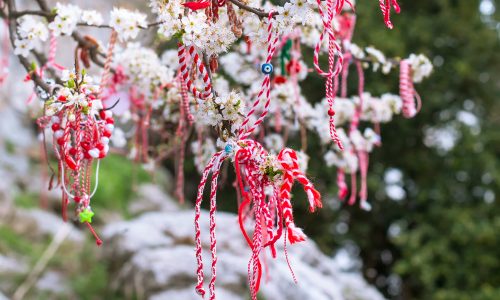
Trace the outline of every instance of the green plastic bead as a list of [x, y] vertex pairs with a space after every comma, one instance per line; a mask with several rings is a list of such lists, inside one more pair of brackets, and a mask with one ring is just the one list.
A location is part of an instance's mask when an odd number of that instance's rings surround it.
[[94, 212], [89, 208], [85, 208], [82, 212], [79, 213], [79, 218], [81, 223], [86, 223], [84, 222], [92, 223], [92, 217], [94, 216]]

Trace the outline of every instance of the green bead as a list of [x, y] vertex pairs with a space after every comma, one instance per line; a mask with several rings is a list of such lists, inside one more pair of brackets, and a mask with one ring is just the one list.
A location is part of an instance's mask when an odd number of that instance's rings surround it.
[[79, 218], [81, 223], [86, 223], [84, 222], [92, 223], [92, 217], [94, 216], [94, 212], [89, 208], [85, 208], [82, 212], [79, 213]]

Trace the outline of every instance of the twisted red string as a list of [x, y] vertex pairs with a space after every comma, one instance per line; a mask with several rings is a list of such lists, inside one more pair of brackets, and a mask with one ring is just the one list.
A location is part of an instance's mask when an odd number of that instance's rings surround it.
[[[261, 88], [256, 100], [253, 105], [251, 110], [247, 114], [240, 128], [238, 136], [238, 140], [244, 140], [254, 132], [263, 121], [267, 115], [270, 103], [270, 85], [271, 81], [270, 78], [270, 74], [266, 74], [261, 86]], [[279, 37], [277, 36], [273, 37], [273, 18], [274, 12], [270, 11], [268, 18], [268, 22], [267, 33], [268, 33], [267, 42], [268, 45], [267, 50], [266, 64], [270, 63], [273, 57], [276, 50], [276, 45], [278, 41]], [[255, 112], [259, 104], [260, 104], [261, 98], [265, 92], [266, 102], [262, 112], [260, 116], [250, 128], [246, 129], [251, 117]]]
[[103, 90], [104, 90], [109, 82], [109, 80], [111, 76], [111, 65], [113, 57], [114, 48], [117, 41], [117, 32], [114, 30], [112, 30], [109, 43], [103, 70], [103, 74], [102, 74], [100, 86], [99, 97], [102, 97]]
[[412, 118], [420, 111], [421, 107], [421, 99], [419, 95], [414, 88], [411, 73], [411, 66], [408, 60], [401, 60], [400, 65], [400, 81], [399, 85], [400, 89], [400, 96], [403, 102], [403, 109], [402, 107], [403, 116], [407, 118]]
[[[261, 265], [259, 256], [262, 248], [263, 239], [262, 232], [262, 208], [264, 204], [264, 192], [261, 184], [257, 183], [254, 175], [248, 177], [248, 181], [250, 189], [252, 192], [254, 203], [254, 217], [255, 221], [254, 230], [252, 241], [252, 255], [248, 265], [248, 276], [252, 300], [257, 300], [257, 293], [259, 289], [261, 276]], [[254, 169], [252, 173], [257, 173], [258, 171]]]
[[66, 69], [62, 66], [56, 63], [55, 58], [56, 58], [57, 46], [57, 37], [51, 29], [50, 34], [49, 48], [48, 59], [46, 65], [43, 67], [53, 67], [59, 70], [63, 70]]
[[[187, 89], [193, 94], [195, 98], [200, 99], [204, 99], [209, 98], [212, 94], [212, 90], [211, 81], [207, 70], [199, 55], [193, 46], [188, 47], [188, 51], [183, 43], [178, 42], [178, 55], [182, 81], [186, 84]], [[193, 60], [196, 66], [196, 71], [202, 79], [204, 83], [204, 90], [200, 92], [189, 77], [188, 59], [187, 57], [188, 53]]]
[[[332, 139], [338, 146], [343, 151], [343, 146], [339, 138], [335, 127], [334, 120], [335, 112], [333, 108], [336, 94], [336, 91], [333, 86], [333, 80], [337, 77], [341, 70], [343, 65], [343, 57], [340, 46], [337, 42], [333, 28], [333, 20], [336, 13], [343, 8], [343, 1], [326, 0], [326, 6], [327, 10], [326, 15], [323, 9], [321, 0], [317, 0], [318, 10], [323, 22], [323, 30], [315, 47], [313, 60], [315, 69], [319, 75], [326, 78], [325, 91], [326, 97], [329, 105], [330, 131], [330, 135]], [[319, 53], [326, 33], [328, 36], [328, 72], [323, 71], [319, 65]]]
[[212, 262], [211, 266], [212, 276], [211, 280], [209, 284], [210, 300], [215, 300], [215, 293], [216, 271], [217, 258], [216, 251], [216, 235], [215, 231], [216, 227], [216, 216], [215, 218], [216, 210], [216, 203], [217, 185], [218, 178], [223, 160], [221, 158], [216, 161], [212, 175], [211, 189], [210, 198], [209, 224], [210, 238], [210, 246]]
[[[203, 193], [209, 173], [214, 169], [214, 165], [220, 166], [219, 163], [223, 155], [223, 151], [220, 151], [213, 155], [213, 156], [203, 171], [202, 178], [198, 187], [198, 191], [196, 200], [195, 205], [195, 244], [197, 263], [197, 279], [196, 292], [204, 298], [205, 292], [203, 285], [204, 280], [203, 263], [202, 254], [201, 235], [201, 231], [199, 223], [199, 220], [201, 216], [201, 205], [203, 198]], [[213, 254], [215, 251], [215, 246], [213, 249]], [[218, 169], [213, 172], [217, 172], [218, 176]], [[210, 290], [210, 291], [212, 295], [212, 290]], [[212, 196], [211, 199], [212, 202]], [[212, 250], [212, 244], [211, 247]]]
[[394, 8], [395, 12], [399, 14], [400, 12], [400, 7], [397, 1], [398, 0], [379, 0], [379, 5], [383, 15], [385, 24], [389, 29], [393, 29], [393, 25], [390, 19], [391, 10], [391, 6]]

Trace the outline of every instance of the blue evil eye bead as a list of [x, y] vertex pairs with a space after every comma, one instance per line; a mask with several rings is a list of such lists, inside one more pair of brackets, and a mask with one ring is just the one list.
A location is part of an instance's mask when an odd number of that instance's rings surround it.
[[227, 144], [224, 149], [225, 153], [228, 155], [232, 152], [234, 147], [232, 146], [234, 145], [228, 144]]
[[266, 63], [262, 65], [261, 70], [264, 74], [268, 75], [272, 73], [274, 68], [272, 64]]

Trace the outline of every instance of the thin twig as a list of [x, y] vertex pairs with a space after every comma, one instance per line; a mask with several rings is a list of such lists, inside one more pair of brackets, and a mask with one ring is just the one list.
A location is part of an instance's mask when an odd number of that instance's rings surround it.
[[[113, 29], [110, 25], [105, 24], [97, 25], [93, 25], [81, 22], [77, 23], [77, 26], [92, 27], [96, 28], [100, 28]], [[164, 21], [156, 21], [158, 22], [153, 22], [146, 25], [146, 27], [139, 27], [139, 28], [144, 30], [160, 25], [164, 23]]]
[[[247, 5], [237, 0], [228, 0], [237, 6], [241, 9], [248, 11], [255, 14], [259, 17], [262, 18], [267, 17], [269, 16], [269, 12], [266, 12], [260, 9], [254, 8]], [[273, 12], [273, 16], [277, 15], [280, 13], [276, 12]]]
[[27, 15], [32, 15], [41, 16], [46, 18], [50, 18], [54, 15], [52, 14], [44, 11], [34, 10], [25, 10], [23, 11], [15, 11], [11, 14], [9, 14], [9, 18], [18, 18]]

